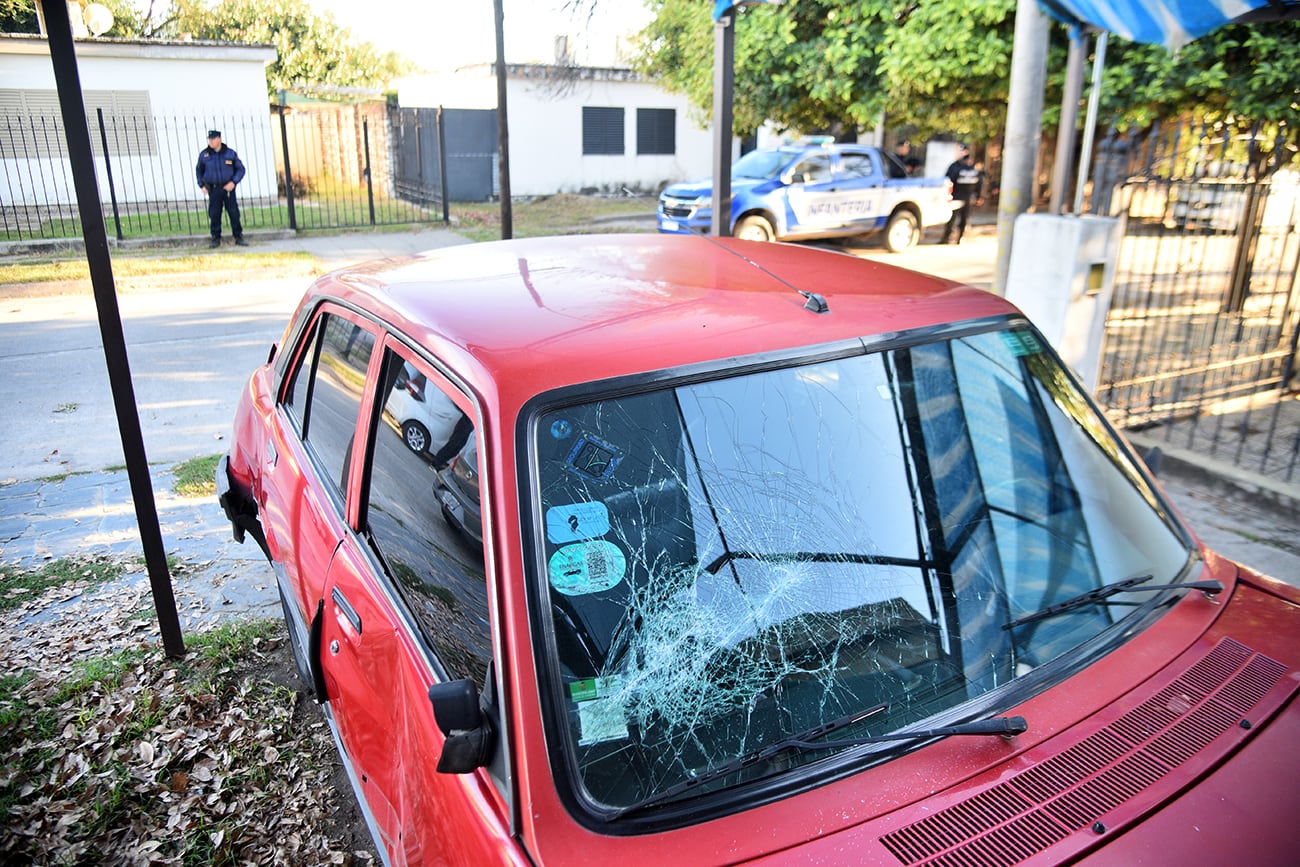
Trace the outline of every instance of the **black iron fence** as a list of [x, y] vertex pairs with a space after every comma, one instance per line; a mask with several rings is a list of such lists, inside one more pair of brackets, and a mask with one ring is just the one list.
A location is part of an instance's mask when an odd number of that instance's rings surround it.
[[[357, 105], [321, 105], [273, 109], [269, 114], [175, 117], [94, 111], [89, 118], [99, 187], [107, 227], [118, 239], [208, 234], [207, 195], [198, 186], [194, 168], [209, 129], [221, 129], [224, 142], [238, 152], [248, 172], [239, 187], [240, 212], [246, 230], [344, 228], [447, 220], [447, 203], [440, 177], [400, 183], [394, 147], [405, 137], [401, 118], [382, 103]], [[61, 119], [57, 114], [7, 112], [0, 120], [0, 242], [81, 237], [81, 229]]]
[[1116, 291], [1108, 319], [1099, 397], [1118, 424], [1189, 450], [1288, 483], [1294, 480], [1300, 447], [1300, 408], [1295, 399], [1296, 350], [1300, 310], [1297, 281], [1300, 268], [1300, 174], [1261, 158], [1265, 143], [1231, 138], [1214, 130], [1178, 127], [1133, 148], [1139, 163], [1113, 191], [1113, 212], [1126, 217], [1126, 231], [1117, 268]]

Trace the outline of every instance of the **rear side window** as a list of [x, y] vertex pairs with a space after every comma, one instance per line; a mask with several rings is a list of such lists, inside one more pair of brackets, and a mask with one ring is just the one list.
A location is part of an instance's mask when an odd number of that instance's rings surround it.
[[382, 412], [373, 435], [365, 523], [371, 543], [413, 615], [424, 638], [449, 676], [485, 683], [492, 655], [479, 490], [479, 460], [473, 420], [453, 398], [449, 388], [435, 375], [410, 358], [387, 351], [381, 385]]
[[375, 343], [373, 334], [355, 323], [336, 315], [327, 313], [318, 318], [306, 352], [302, 356], [284, 399], [284, 406], [298, 422], [301, 435], [322, 466], [324, 476], [340, 494], [344, 490], [347, 467], [355, 434], [369, 361]]

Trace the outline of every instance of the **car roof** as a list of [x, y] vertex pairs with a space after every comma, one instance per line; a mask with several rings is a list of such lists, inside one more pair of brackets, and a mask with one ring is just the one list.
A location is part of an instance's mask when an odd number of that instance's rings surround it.
[[[628, 234], [552, 237], [457, 246], [334, 272], [319, 279], [304, 304], [324, 295], [368, 311], [446, 364], [475, 390], [516, 405], [543, 391], [605, 378], [935, 326], [1016, 312], [1005, 300], [962, 284], [835, 252], [784, 244], [766, 244], [698, 236]], [[812, 313], [802, 292], [818, 293], [830, 308], [827, 313]]]

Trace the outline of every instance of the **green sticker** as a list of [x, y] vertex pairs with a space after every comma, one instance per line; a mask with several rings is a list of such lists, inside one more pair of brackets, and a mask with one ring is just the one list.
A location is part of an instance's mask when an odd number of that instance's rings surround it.
[[626, 570], [626, 559], [622, 551], [612, 542], [596, 539], [563, 546], [553, 554], [548, 563], [548, 577], [553, 588], [564, 595], [579, 596], [610, 589], [622, 581]]
[[610, 676], [575, 681], [569, 685], [571, 699], [575, 702], [588, 701], [611, 695], [619, 688], [618, 678]]
[[1037, 338], [1033, 333], [1027, 330], [1018, 329], [1017, 330], [999, 332], [1002, 340], [1012, 354], [1017, 357], [1038, 354], [1042, 352], [1042, 347]]

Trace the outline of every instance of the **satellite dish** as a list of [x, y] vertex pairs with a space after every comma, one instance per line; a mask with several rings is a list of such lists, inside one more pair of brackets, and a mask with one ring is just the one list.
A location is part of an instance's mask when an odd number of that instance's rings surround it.
[[97, 37], [108, 31], [113, 26], [114, 17], [110, 9], [101, 3], [90, 3], [84, 8], [83, 19], [87, 28], [93, 36]]

